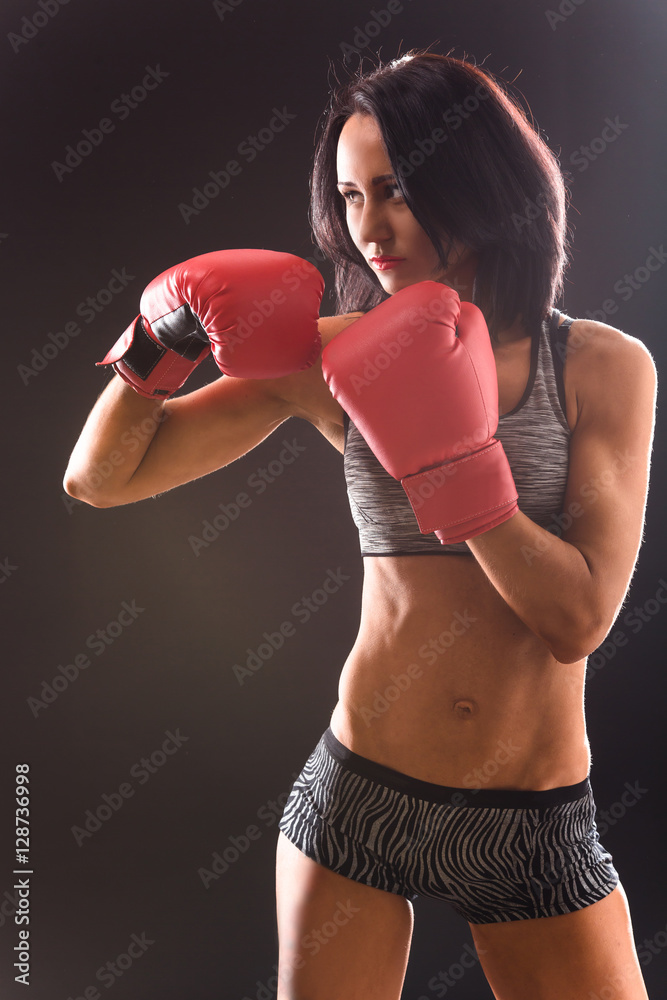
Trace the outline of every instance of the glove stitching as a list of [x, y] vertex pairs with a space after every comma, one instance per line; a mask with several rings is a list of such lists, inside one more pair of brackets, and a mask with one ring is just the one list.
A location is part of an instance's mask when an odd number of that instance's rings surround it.
[[[483, 526], [481, 530], [475, 532], [475, 534], [471, 535], [466, 532], [466, 537], [458, 536], [448, 537], [445, 539], [441, 539], [443, 544], [452, 544], [468, 540], [468, 539], [484, 532], [502, 523], [507, 519], [505, 516], [505, 511], [503, 514]], [[438, 528], [434, 530], [437, 532], [444, 531], [444, 525], [443, 529]]]
[[[431, 468], [404, 478], [401, 483], [409, 482], [411, 487], [413, 483], [429, 478], [434, 469], [459, 464], [463, 464], [481, 458], [502, 447], [502, 442], [497, 441], [478, 452]], [[495, 505], [488, 507], [459, 519], [447, 522], [434, 528], [428, 529], [419, 513], [413, 510], [421, 532], [427, 533], [464, 523], [474, 517], [478, 517], [507, 506], [518, 501], [518, 494]]]
[[[471, 366], [476, 382], [486, 418], [487, 422], [487, 433], [490, 428], [490, 423], [488, 409], [485, 395], [482, 389], [479, 378], [478, 373], [471, 355], [467, 347], [463, 342], [461, 345], [465, 351]], [[492, 435], [497, 431], [497, 425], [496, 423], [496, 430], [492, 431]]]
[[308, 359], [305, 364], [301, 367], [300, 371], [306, 370], [312, 366], [318, 358], [322, 350], [321, 341], [321, 336], [318, 330], [318, 335], [317, 340], [314, 344]]
[[481, 458], [502, 446], [502, 442], [496, 438], [493, 444], [489, 444], [482, 449], [476, 452], [470, 453], [459, 458], [455, 458], [448, 462], [444, 462], [430, 468], [414, 474], [405, 478], [412, 481], [423, 477], [427, 477], [433, 470], [457, 464], [463, 464]]
[[[155, 384], [154, 389], [161, 388], [166, 378], [176, 363], [176, 359], [171, 359], [168, 365], [158, 378]], [[170, 393], [174, 392], [178, 386], [170, 389], [168, 385], [167, 387]]]
[[511, 505], [515, 503], [518, 499], [518, 493], [517, 495], [496, 505], [480, 510], [475, 513], [456, 520], [446, 522], [433, 528], [423, 527], [419, 516], [415, 513], [420, 529], [424, 533], [429, 533], [458, 525], [492, 512]]

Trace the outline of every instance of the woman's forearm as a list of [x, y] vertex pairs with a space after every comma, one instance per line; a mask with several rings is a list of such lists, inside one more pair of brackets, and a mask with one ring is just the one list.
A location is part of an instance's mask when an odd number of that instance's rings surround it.
[[602, 588], [582, 553], [578, 548], [541, 527], [520, 511], [516, 515], [497, 527], [469, 540], [467, 544], [494, 587], [522, 621], [545, 642], [556, 659], [564, 663], [576, 662], [597, 648], [614, 622], [603, 609]]
[[91, 411], [70, 457], [64, 479], [64, 488], [69, 495], [95, 506], [103, 507], [122, 502], [123, 488], [127, 485], [140, 464], [158, 429], [167, 415], [164, 409], [164, 401], [146, 398], [140, 395], [117, 374], [100, 396]]

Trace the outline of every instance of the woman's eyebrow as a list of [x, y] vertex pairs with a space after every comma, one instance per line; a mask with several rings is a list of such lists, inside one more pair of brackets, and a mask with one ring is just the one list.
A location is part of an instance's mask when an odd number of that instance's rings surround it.
[[[371, 179], [371, 183], [374, 185], [381, 183], [386, 180], [395, 180], [395, 175], [391, 173], [388, 174], [380, 175]], [[347, 181], [338, 181], [336, 186], [356, 186], [353, 182]]]

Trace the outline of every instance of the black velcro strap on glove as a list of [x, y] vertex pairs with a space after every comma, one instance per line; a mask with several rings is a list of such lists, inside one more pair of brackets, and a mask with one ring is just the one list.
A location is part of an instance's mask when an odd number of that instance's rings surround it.
[[135, 322], [131, 345], [122, 357], [123, 363], [141, 379], [145, 381], [166, 352], [166, 348], [161, 346], [146, 333], [141, 316], [138, 316]]
[[162, 345], [190, 361], [196, 361], [200, 356], [202, 349], [202, 343], [209, 345], [209, 339], [199, 321], [192, 311], [189, 305], [183, 303], [181, 307], [150, 323], [150, 327], [153, 334]]

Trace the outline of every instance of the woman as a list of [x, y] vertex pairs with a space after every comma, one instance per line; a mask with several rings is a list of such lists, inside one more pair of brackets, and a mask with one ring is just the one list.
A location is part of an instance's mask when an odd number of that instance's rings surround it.
[[[637, 1000], [647, 996], [636, 957], [625, 893], [595, 830], [583, 701], [586, 656], [603, 641], [625, 597], [641, 541], [653, 423], [656, 372], [642, 344], [601, 322], [571, 319], [554, 309], [566, 257], [564, 188], [556, 160], [497, 80], [468, 63], [428, 53], [412, 53], [359, 78], [335, 93], [316, 152], [312, 220], [319, 245], [335, 262], [341, 315], [319, 320], [324, 360], [294, 373], [271, 378], [223, 378], [199, 391], [157, 405], [167, 411], [141, 455], [125, 455], [97, 490], [90, 486], [91, 473], [133, 424], [157, 407], [116, 377], [95, 406], [72, 456], [64, 484], [69, 493], [98, 506], [132, 502], [208, 473], [247, 452], [291, 415], [308, 420], [341, 452], [365, 561], [360, 631], [342, 671], [338, 700], [327, 730], [297, 779], [281, 820], [277, 856], [277, 909], [280, 944], [279, 1000], [399, 1000], [414, 926], [412, 902], [420, 893], [448, 901], [468, 921], [482, 967], [498, 1000], [562, 1000], [593, 996]], [[415, 372], [412, 347], [427, 342], [418, 326], [407, 334], [394, 306], [435, 281], [459, 327], [458, 348], [480, 308], [492, 339], [480, 344], [479, 370], [495, 360], [500, 419], [496, 437], [506, 458], [499, 518], [472, 516], [461, 533], [419, 531], [417, 497], [376, 459], [398, 428], [430, 411], [435, 393], [421, 394], [421, 374], [435, 366], [425, 357]], [[379, 384], [392, 385], [383, 416], [366, 417]], [[355, 370], [343, 366], [362, 336], [371, 353], [361, 351]], [[356, 425], [376, 429], [383, 445], [371, 447]], [[457, 390], [447, 362], [442, 368], [447, 400]], [[480, 489], [495, 495], [499, 473], [493, 471]], [[496, 380], [481, 402], [492, 413]], [[354, 401], [353, 415], [334, 396]], [[340, 391], [346, 378], [358, 394]], [[480, 440], [462, 450], [480, 452]]]

